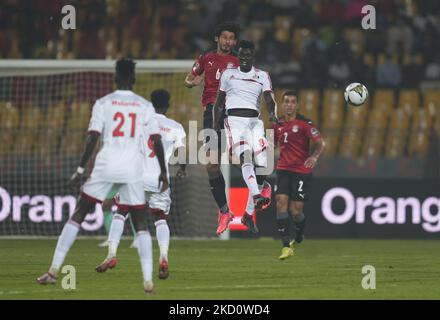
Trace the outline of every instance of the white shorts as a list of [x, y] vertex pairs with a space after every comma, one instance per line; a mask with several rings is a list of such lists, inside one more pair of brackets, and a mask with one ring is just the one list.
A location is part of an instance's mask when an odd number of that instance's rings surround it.
[[244, 151], [248, 150], [253, 153], [255, 164], [259, 166], [266, 167], [267, 165], [267, 151], [266, 151], [268, 144], [266, 138], [265, 139], [264, 125], [263, 121], [256, 117], [250, 118], [246, 117], [228, 116], [224, 119], [224, 124], [227, 137], [227, 141], [230, 154], [235, 154], [238, 158]]
[[82, 187], [81, 191], [83, 196], [97, 202], [103, 202], [106, 198], [110, 191], [114, 185], [118, 187], [118, 191], [120, 198], [120, 204], [124, 205], [133, 206], [145, 206], [145, 196], [143, 188], [143, 182], [141, 181], [133, 183], [123, 183], [117, 184], [100, 180], [102, 181], [91, 178], [90, 177]]
[[161, 210], [167, 215], [169, 214], [171, 203], [171, 198], [170, 196], [171, 192], [169, 187], [168, 189], [163, 192], [153, 192], [145, 190], [145, 196], [151, 210], [152, 209], [157, 209]]

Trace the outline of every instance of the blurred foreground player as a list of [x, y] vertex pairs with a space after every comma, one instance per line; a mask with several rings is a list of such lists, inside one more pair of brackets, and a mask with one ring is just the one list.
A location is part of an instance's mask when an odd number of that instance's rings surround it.
[[[152, 140], [148, 137], [145, 144], [146, 153], [144, 160], [144, 188], [146, 195], [146, 200], [155, 222], [156, 234], [160, 252], [159, 263], [159, 279], [165, 279], [169, 276], [168, 255], [170, 236], [170, 231], [167, 223], [171, 202], [171, 191], [169, 187], [161, 193], [161, 186], [158, 186], [157, 182], [161, 172], [161, 169], [152, 144]], [[167, 169], [171, 157], [177, 149], [179, 154], [185, 154], [185, 144], [186, 134], [181, 124], [165, 116], [169, 106], [170, 95], [168, 91], [160, 89], [152, 92], [151, 96], [151, 100], [156, 111], [155, 119], [158, 121], [162, 143], [164, 148], [165, 156], [165, 165]], [[115, 266], [116, 262], [116, 250], [110, 250], [110, 245], [107, 258], [95, 269], [99, 272], [104, 272], [108, 269]], [[178, 179], [186, 177], [186, 164], [181, 164], [177, 174]], [[123, 228], [119, 228], [119, 239], [113, 238], [113, 242], [117, 241], [116, 247], [118, 246], [120, 238], [122, 235]], [[117, 205], [119, 201], [118, 195], [115, 199]], [[133, 246], [138, 247], [136, 239]], [[169, 181], [169, 169], [167, 177]]]
[[[82, 187], [78, 203], [71, 218], [65, 225], [57, 243], [51, 266], [47, 272], [36, 280], [41, 284], [55, 283], [60, 268], [77, 235], [81, 224], [88, 213], [92, 211], [96, 204], [102, 202], [114, 185], [119, 186], [120, 201], [125, 206], [126, 212], [131, 214], [136, 231], [139, 245], [138, 251], [141, 263], [144, 281], [144, 289], [146, 293], [152, 293], [154, 288], [152, 280], [152, 248], [150, 234], [147, 229], [145, 197], [142, 178], [143, 166], [143, 160], [141, 144], [145, 126], [157, 133], [154, 139], [158, 154], [162, 154], [163, 163], [163, 150], [154, 109], [150, 102], [135, 94], [131, 89], [135, 81], [135, 63], [129, 59], [117, 60], [115, 81], [117, 86], [117, 90], [96, 101], [94, 105], [84, 152], [81, 158], [79, 166], [69, 181], [70, 188], [77, 188], [84, 173], [86, 166], [101, 135], [102, 147], [97, 155], [91, 176]], [[158, 179], [165, 189], [169, 186], [165, 170]], [[124, 213], [117, 212], [118, 220], [124, 220]]]
[[[280, 156], [277, 165], [277, 189], [276, 193], [277, 209], [277, 218], [278, 230], [281, 237], [283, 247], [279, 259], [282, 260], [294, 255], [295, 246], [302, 242], [304, 236], [305, 218], [303, 210], [304, 202], [308, 200], [308, 191], [310, 182], [312, 178], [312, 171], [325, 147], [325, 143], [319, 132], [310, 120], [298, 113], [298, 103], [297, 94], [292, 91], [288, 91], [283, 94], [283, 107], [284, 115], [277, 124], [273, 126], [275, 137], [275, 143], [280, 147]], [[288, 209], [292, 217], [295, 229], [295, 238], [291, 242], [289, 231], [289, 218]], [[312, 156], [309, 152], [309, 145], [311, 139], [316, 145]]]

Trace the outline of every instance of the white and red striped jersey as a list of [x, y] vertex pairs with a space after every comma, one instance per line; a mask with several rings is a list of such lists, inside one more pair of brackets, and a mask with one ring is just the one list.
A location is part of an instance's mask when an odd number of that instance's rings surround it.
[[141, 181], [143, 174], [143, 165], [142, 142], [144, 138], [144, 127], [148, 126], [150, 133], [159, 133], [159, 129], [157, 121], [155, 118], [155, 110], [151, 103], [140, 96], [129, 90], [117, 90], [97, 100], [93, 107], [92, 116], [89, 125], [89, 130], [101, 133], [102, 146], [97, 155], [92, 173], [93, 177], [107, 182], [118, 183], [127, 183]]
[[260, 105], [260, 98], [262, 93], [267, 91], [272, 92], [272, 86], [270, 77], [268, 73], [253, 67], [249, 72], [242, 72], [239, 67], [237, 68], [230, 68], [225, 70], [221, 76], [219, 90], [226, 93], [226, 110], [238, 108], [245, 108], [259, 111]]

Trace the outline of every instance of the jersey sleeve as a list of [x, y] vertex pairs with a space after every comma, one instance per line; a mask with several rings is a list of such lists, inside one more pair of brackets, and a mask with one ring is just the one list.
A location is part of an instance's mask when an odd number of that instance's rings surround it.
[[316, 141], [320, 139], [321, 137], [321, 135], [319, 131], [314, 125], [312, 122], [308, 122], [305, 126], [306, 130], [306, 135], [311, 139], [314, 141]]
[[224, 70], [220, 78], [219, 90], [225, 92], [227, 91], [227, 86], [228, 82], [227, 77], [228, 71], [226, 70]]
[[143, 126], [145, 135], [147, 136], [155, 134], [160, 134], [160, 128], [158, 120], [156, 118], [156, 113], [152, 106], [151, 109], [150, 107], [147, 111], [145, 115]]
[[180, 125], [176, 133], [176, 138], [174, 143], [174, 147], [175, 149], [186, 146], [185, 145], [186, 135], [186, 133], [182, 125]]
[[200, 76], [204, 71], [204, 56], [205, 55], [201, 54], [198, 59], [194, 62], [191, 72], [194, 76]]
[[97, 132], [101, 134], [104, 128], [105, 121], [104, 114], [104, 107], [102, 103], [98, 100], [97, 100], [94, 105], [92, 111], [92, 115], [89, 124], [88, 131], [91, 132]]
[[273, 91], [272, 84], [270, 76], [268, 72], [264, 72], [263, 83], [263, 89], [262, 87], [263, 92], [271, 92]]

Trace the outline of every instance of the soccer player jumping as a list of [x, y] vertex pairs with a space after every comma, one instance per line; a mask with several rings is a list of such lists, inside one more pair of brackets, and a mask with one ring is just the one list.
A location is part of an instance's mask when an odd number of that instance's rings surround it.
[[[229, 150], [230, 154], [235, 154], [240, 160], [243, 178], [249, 189], [249, 196], [245, 213], [241, 221], [253, 234], [259, 231], [252, 219], [253, 210], [261, 210], [269, 204], [271, 199], [271, 185], [265, 181], [265, 175], [256, 175], [255, 166], [267, 168], [267, 142], [264, 132], [264, 124], [259, 118], [260, 96], [263, 95], [270, 117], [270, 121], [277, 121], [276, 112], [276, 103], [274, 99], [270, 77], [268, 73], [253, 67], [255, 54], [254, 43], [244, 40], [240, 42], [238, 55], [240, 64], [239, 68], [230, 68], [225, 70], [221, 76], [219, 90], [214, 107], [214, 130], [220, 130], [222, 120], [227, 136]], [[223, 120], [222, 115], [224, 108], [226, 112], [226, 118]]]
[[[202, 103], [205, 110], [203, 116], [203, 129], [210, 129], [214, 128], [212, 112], [218, 89], [221, 75], [224, 70], [229, 67], [237, 67], [239, 63], [238, 59], [233, 49], [235, 47], [238, 34], [238, 25], [226, 22], [221, 24], [216, 28], [215, 35], [215, 40], [217, 44], [216, 50], [210, 51], [201, 55], [195, 62], [191, 71], [185, 78], [185, 86], [189, 88], [199, 85], [202, 81], [202, 76], [203, 72], [205, 76], [204, 83], [204, 88], [202, 98]], [[219, 209], [217, 235], [219, 235], [225, 231], [232, 220], [233, 216], [229, 209], [225, 192], [225, 181], [220, 168], [221, 148], [220, 144], [221, 140], [220, 138], [217, 150], [211, 148], [206, 154], [210, 158], [217, 159], [217, 163], [209, 163], [206, 165], [211, 191]], [[209, 137], [205, 137], [205, 143], [209, 143]], [[219, 129], [223, 128], [222, 124]]]
[[[294, 255], [295, 247], [302, 242], [304, 236], [305, 220], [305, 216], [303, 211], [304, 203], [308, 198], [308, 192], [310, 181], [312, 177], [312, 171], [325, 147], [325, 142], [319, 132], [310, 120], [298, 113], [298, 103], [297, 94], [292, 91], [288, 91], [283, 94], [283, 100], [282, 104], [284, 112], [284, 117], [280, 118], [279, 122], [273, 126], [275, 137], [275, 143], [280, 147], [280, 156], [277, 165], [277, 189], [276, 193], [278, 230], [281, 237], [283, 247], [279, 259], [282, 260]], [[291, 242], [289, 231], [289, 219], [288, 208], [292, 216], [295, 229], [295, 238]], [[309, 152], [309, 146], [310, 140], [314, 141], [317, 144], [311, 156]]]

